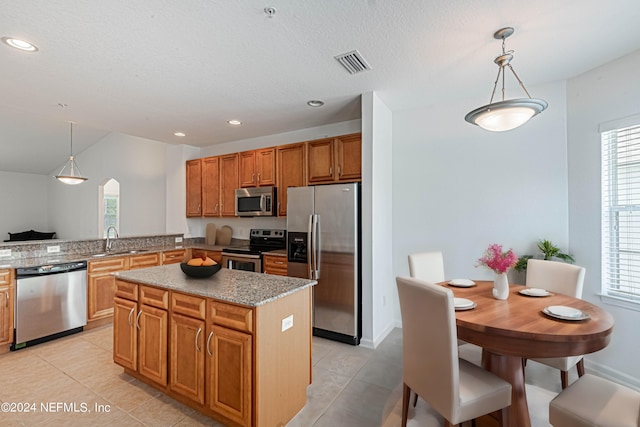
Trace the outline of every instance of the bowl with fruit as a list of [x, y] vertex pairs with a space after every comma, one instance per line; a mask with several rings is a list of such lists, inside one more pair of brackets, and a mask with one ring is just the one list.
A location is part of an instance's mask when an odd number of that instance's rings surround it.
[[185, 263], [184, 262], [180, 264], [181, 269], [187, 276], [197, 278], [206, 278], [210, 277], [221, 269], [221, 265], [209, 257], [204, 256], [202, 257], [196, 257], [191, 259]]

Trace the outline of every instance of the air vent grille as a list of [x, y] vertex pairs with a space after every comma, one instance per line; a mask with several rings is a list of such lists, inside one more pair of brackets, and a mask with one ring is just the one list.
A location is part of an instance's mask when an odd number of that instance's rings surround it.
[[345, 69], [351, 74], [354, 74], [369, 70], [371, 70], [371, 66], [367, 62], [357, 50], [356, 50], [339, 55], [335, 56], [335, 59], [342, 64]]

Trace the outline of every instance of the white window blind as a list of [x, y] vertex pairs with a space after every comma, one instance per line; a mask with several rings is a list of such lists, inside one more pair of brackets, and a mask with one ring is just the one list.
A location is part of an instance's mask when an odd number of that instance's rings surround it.
[[640, 125], [602, 131], [602, 281], [602, 294], [625, 299], [640, 302]]

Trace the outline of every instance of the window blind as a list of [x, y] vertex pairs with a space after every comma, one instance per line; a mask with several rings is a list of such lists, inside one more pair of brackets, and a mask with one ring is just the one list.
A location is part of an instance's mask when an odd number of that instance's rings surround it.
[[603, 293], [612, 296], [640, 302], [640, 125], [602, 131], [602, 279]]

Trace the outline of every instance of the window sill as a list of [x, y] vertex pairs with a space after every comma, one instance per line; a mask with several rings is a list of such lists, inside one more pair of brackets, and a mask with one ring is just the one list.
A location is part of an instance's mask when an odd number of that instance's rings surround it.
[[640, 311], [640, 301], [635, 301], [620, 297], [613, 296], [604, 294], [598, 294], [600, 297], [600, 299], [603, 303], [627, 309], [636, 311]]

